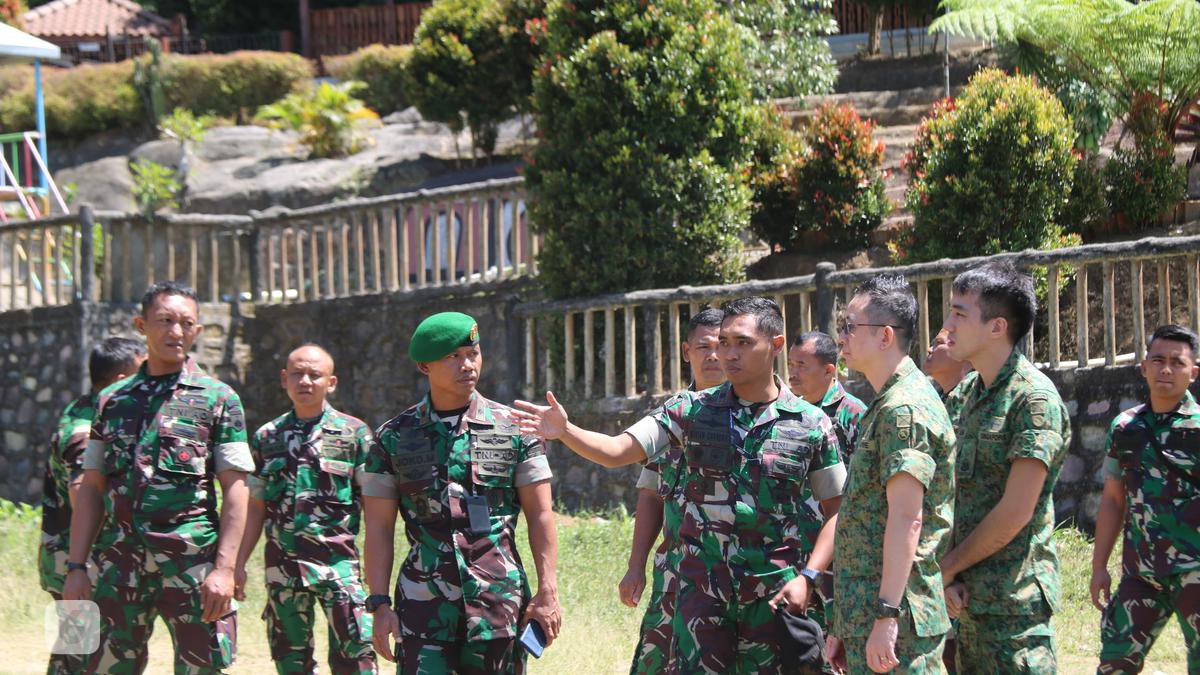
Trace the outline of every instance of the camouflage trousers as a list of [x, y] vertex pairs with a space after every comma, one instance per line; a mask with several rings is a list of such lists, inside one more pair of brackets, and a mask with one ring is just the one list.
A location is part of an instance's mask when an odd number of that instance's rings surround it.
[[973, 615], [967, 610], [958, 616], [956, 640], [956, 665], [958, 675], [1005, 673], [1039, 675], [1054, 675], [1058, 669], [1053, 628], [1049, 612], [1039, 615]]
[[631, 675], [651, 674], [664, 672], [670, 662], [673, 620], [676, 596], [675, 592], [666, 590], [662, 572], [656, 567], [653, 572], [652, 583], [652, 591], [640, 629], [640, 634], [630, 671]]
[[1197, 634], [1200, 627], [1200, 572], [1193, 572], [1159, 579], [1128, 575], [1122, 578], [1103, 615], [1101, 634], [1102, 643], [1098, 673], [1140, 673], [1147, 654], [1172, 614], [1177, 617], [1188, 651], [1188, 673], [1200, 673], [1200, 641]]
[[[781, 670], [779, 627], [773, 610], [768, 603], [775, 591], [757, 583], [759, 592], [748, 592], [738, 597], [730, 597], [724, 593], [708, 592], [691, 581], [681, 578], [676, 597], [676, 611], [672, 626], [673, 636], [671, 648], [672, 663], [671, 672], [716, 674], [773, 672]], [[779, 586], [789, 577], [779, 576]]]
[[397, 645], [397, 672], [406, 675], [444, 675], [451, 672], [457, 675], [523, 675], [526, 661], [526, 652], [516, 638], [507, 638], [477, 641], [441, 642], [405, 635]]
[[329, 639], [328, 660], [331, 672], [336, 675], [376, 674], [376, 658], [370, 640], [369, 614], [364, 611], [365, 595], [361, 583], [356, 579], [326, 582], [304, 588], [296, 588], [276, 584], [268, 585], [268, 602], [263, 614], [271, 653], [277, 672], [283, 675], [318, 673], [314, 652], [314, 631], [315, 605], [319, 602], [325, 612]]
[[148, 657], [148, 645], [156, 618], [162, 617], [168, 628], [175, 650], [175, 674], [180, 675], [197, 675], [219, 673], [234, 662], [236, 647], [236, 611], [213, 622], [202, 622], [203, 610], [199, 583], [191, 575], [167, 576], [151, 572], [141, 572], [137, 586], [116, 585], [120, 575], [120, 567], [115, 565], [101, 575], [95, 586], [93, 600], [97, 603], [102, 619], [100, 648], [90, 659], [89, 667], [97, 673], [113, 675], [127, 675], [144, 672]]
[[[49, 658], [47, 670], [47, 675], [78, 675], [86, 672], [87, 656], [79, 654], [58, 654], [52, 653]], [[48, 591], [55, 602], [62, 601], [61, 592], [53, 591]]]
[[[895, 650], [899, 666], [890, 672], [894, 675], [944, 675], [945, 671], [941, 660], [946, 636], [921, 637], [910, 634], [902, 633], [898, 638]], [[843, 638], [843, 648], [845, 650], [847, 665], [846, 675], [868, 675], [874, 672], [867, 666], [866, 655], [867, 637]], [[1005, 671], [992, 671], [998, 673]]]

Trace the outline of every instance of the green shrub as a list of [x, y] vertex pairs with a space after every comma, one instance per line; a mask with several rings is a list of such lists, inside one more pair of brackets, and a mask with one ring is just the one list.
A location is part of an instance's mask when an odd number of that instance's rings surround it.
[[805, 96], [829, 93], [837, 77], [837, 68], [824, 36], [837, 33], [837, 24], [830, 11], [832, 0], [742, 0], [728, 4], [733, 19], [749, 33], [747, 57], [755, 74], [753, 85], [756, 99]]
[[190, 111], [182, 108], [176, 108], [168, 115], [159, 120], [159, 126], [163, 136], [167, 138], [173, 138], [181, 142], [196, 143], [202, 141], [207, 132], [216, 122], [216, 118], [210, 115], [203, 115], [197, 116]]
[[261, 106], [280, 100], [311, 79], [313, 74], [311, 64], [301, 56], [289, 53], [242, 51], [224, 55], [164, 56], [162, 74], [167, 101], [167, 110], [181, 107], [198, 114], [208, 114], [236, 119], [240, 123], [247, 121], [250, 115]]
[[769, 243], [785, 250], [797, 250], [805, 240], [804, 233], [820, 233], [820, 240], [835, 248], [866, 247], [871, 231], [879, 225], [890, 206], [886, 198], [882, 169], [884, 146], [873, 138], [874, 123], [861, 119], [851, 105], [822, 105], [814, 116], [803, 121], [797, 135], [803, 149], [797, 156], [789, 146], [786, 156], [773, 158], [772, 163], [776, 168], [755, 184], [757, 203], [767, 203], [767, 210], [759, 210], [751, 217], [756, 233]]
[[176, 178], [176, 172], [172, 169], [150, 160], [138, 159], [130, 165], [133, 180], [132, 195], [142, 213], [149, 217], [162, 208], [179, 206], [176, 197], [181, 187]]
[[[114, 128], [132, 128], [143, 124], [144, 115], [141, 101], [131, 82], [132, 65], [129, 61], [113, 64], [87, 65], [69, 69], [43, 68], [44, 98], [48, 134], [59, 137], [77, 137]], [[9, 87], [0, 98], [0, 130], [6, 132], [25, 131], [35, 129], [34, 102], [34, 83], [31, 65], [8, 69], [4, 79]]]
[[1061, 103], [1030, 76], [1010, 76], [993, 68], [976, 74], [957, 100], [939, 104], [920, 125], [913, 148], [905, 163], [911, 177], [905, 203], [914, 215], [914, 226], [900, 253], [905, 260], [917, 261], [1042, 247], [1062, 235], [1057, 220], [1071, 186], [1075, 160], [1072, 150], [1075, 133]]
[[1076, 163], [1070, 192], [1057, 220], [1064, 232], [1091, 236], [1101, 231], [1110, 214], [1107, 208], [1101, 176], [1101, 171], [1093, 157], [1080, 157]]
[[260, 107], [256, 118], [276, 128], [287, 128], [299, 133], [301, 143], [309, 149], [311, 158], [337, 157], [358, 152], [366, 140], [357, 129], [357, 121], [365, 119], [373, 119], [377, 116], [353, 95], [364, 86], [361, 82], [350, 81], [335, 85], [325, 82], [307, 91], [294, 93], [275, 103]]
[[532, 223], [545, 235], [545, 246], [539, 258], [542, 282], [551, 295], [561, 297], [690, 283], [717, 283], [740, 277], [738, 236], [748, 222], [749, 192], [742, 175], [748, 170], [754, 113], [742, 34], [711, 0], [665, 0], [649, 3], [633, 0], [555, 0], [547, 9], [546, 59], [534, 78], [534, 99], [539, 139], [526, 173], [531, 194]]
[[1185, 198], [1187, 185], [1186, 167], [1174, 163], [1174, 145], [1161, 131], [1143, 138], [1137, 146], [1131, 149], [1121, 148], [1116, 150], [1104, 169], [1103, 176], [1106, 202], [1113, 215], [1123, 214], [1132, 228], [1143, 229], [1157, 226], [1160, 217]]
[[360, 49], [348, 55], [325, 58], [324, 68], [331, 76], [341, 80], [354, 80], [363, 82], [366, 86], [360, 97], [368, 107], [382, 115], [406, 108], [409, 104], [405, 88], [406, 72], [412, 49], [410, 45], [385, 45], [375, 44]]

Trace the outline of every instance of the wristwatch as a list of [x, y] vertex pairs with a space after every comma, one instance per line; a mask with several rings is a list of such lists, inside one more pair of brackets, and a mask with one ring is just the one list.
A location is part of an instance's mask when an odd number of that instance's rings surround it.
[[387, 595], [377, 594], [375, 595], [371, 595], [366, 599], [365, 606], [368, 613], [374, 613], [381, 605], [391, 605], [392, 603], [391, 598]]
[[887, 602], [881, 598], [877, 602], [875, 614], [876, 619], [881, 619], [898, 618], [901, 612], [900, 607], [887, 604]]
[[817, 585], [822, 574], [821, 572], [809, 568], [800, 569], [800, 575], [804, 576], [809, 582], [811, 587]]
[[78, 570], [86, 572], [88, 568], [88, 563], [79, 563], [67, 561], [67, 571], [69, 572]]

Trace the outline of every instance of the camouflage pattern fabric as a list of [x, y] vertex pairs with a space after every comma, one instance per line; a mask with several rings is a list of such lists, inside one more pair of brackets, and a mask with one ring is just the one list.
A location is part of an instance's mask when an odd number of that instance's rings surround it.
[[[103, 618], [100, 649], [91, 656], [88, 671], [108, 675], [134, 675], [144, 672], [148, 658], [148, 645], [155, 620], [161, 617], [166, 624], [175, 647], [175, 674], [180, 675], [207, 675], [219, 673], [233, 663], [236, 649], [236, 611], [214, 622], [203, 622], [200, 586], [202, 578], [191, 573], [142, 573], [136, 586], [123, 585], [121, 568], [111, 564], [95, 585], [93, 597]], [[208, 568], [196, 571], [207, 574]]]
[[145, 365], [132, 377], [113, 385], [101, 393], [83, 466], [104, 471], [109, 485], [104, 500], [108, 519], [94, 547], [99, 568], [95, 597], [105, 621], [101, 647], [101, 672], [133, 672], [127, 664], [143, 657], [156, 612], [165, 618], [175, 640], [177, 672], [202, 672], [227, 665], [233, 660], [235, 614], [215, 623], [201, 623], [200, 585], [214, 565], [218, 535], [215, 473], [227, 469], [252, 471], [241, 400], [230, 387], [203, 373], [190, 358], [179, 373], [150, 377]]
[[1196, 634], [1200, 626], [1200, 572], [1193, 571], [1158, 579], [1131, 575], [1124, 576], [1106, 608], [1102, 619], [1100, 663], [1097, 673], [1108, 674], [1141, 672], [1146, 656], [1172, 614], [1177, 617], [1187, 648], [1187, 667], [1189, 673], [1200, 673], [1200, 637]]
[[[941, 659], [945, 643], [945, 635], [927, 637], [909, 636], [907, 640], [898, 641], [895, 648], [899, 666], [889, 672], [894, 675], [943, 675], [946, 671]], [[843, 646], [847, 654], [865, 654], [867, 640], [866, 636], [843, 639]], [[865, 659], [850, 660], [845, 675], [872, 675], [873, 671], [866, 665]]]
[[451, 672], [457, 675], [494, 675], [498, 673], [508, 673], [514, 675], [524, 675], [527, 655], [516, 639], [496, 639], [480, 641], [442, 642], [422, 639], [415, 636], [405, 635], [398, 647], [398, 661], [397, 672], [407, 675], [444, 675]]
[[1200, 407], [1188, 391], [1174, 412], [1156, 415], [1148, 405], [1140, 405], [1125, 411], [1113, 421], [1108, 435], [1104, 470], [1107, 476], [1124, 480], [1128, 513], [1123, 535], [1122, 574], [1162, 579], [1187, 572], [1200, 571], [1200, 515], [1195, 508], [1200, 494]]
[[40, 587], [48, 592], [61, 593], [66, 573], [66, 566], [69, 550], [69, 529], [72, 511], [69, 496], [69, 486], [71, 478], [82, 470], [82, 462], [95, 412], [96, 396], [89, 394], [77, 398], [63, 410], [54, 433], [50, 441], [43, 481], [41, 536], [38, 559]]
[[333, 675], [364, 675], [377, 673], [376, 659], [371, 643], [371, 615], [364, 611], [366, 595], [360, 582], [353, 579], [296, 587], [268, 585], [268, 601], [262, 617], [266, 624], [271, 655], [279, 675], [309, 674], [319, 672], [314, 656], [313, 626], [315, 615], [315, 606], [319, 602], [325, 613], [328, 629], [328, 662]]
[[652, 589], [645, 614], [641, 623], [639, 639], [634, 651], [634, 656], [630, 670], [631, 674], [644, 675], [666, 672], [670, 663], [671, 645], [673, 634], [672, 629], [676, 597], [674, 591], [667, 591], [664, 586], [664, 578], [658, 569], [657, 561], [661, 557], [665, 559], [665, 553], [656, 556], [656, 562], [652, 582]]
[[298, 420], [293, 410], [260, 427], [254, 436], [251, 445], [256, 471], [249, 481], [251, 496], [264, 501], [266, 508], [266, 541], [264, 553], [267, 584], [303, 587], [327, 582], [360, 581], [359, 556], [355, 541], [360, 526], [359, 489], [353, 477], [362, 470], [375, 443], [373, 434], [365, 423], [326, 404], [317, 420]]
[[[1003, 496], [1012, 461], [1023, 458], [1037, 459], [1046, 465], [1049, 471], [1030, 522], [1002, 550], [962, 572], [958, 578], [967, 585], [969, 604], [965, 612], [984, 624], [1007, 623], [1013, 635], [1050, 635], [1049, 618], [1059, 607], [1060, 588], [1057, 557], [1052, 537], [1054, 526], [1053, 491], [1071, 439], [1070, 421], [1065, 406], [1052, 382], [1015, 349], [990, 386], [985, 388], [977, 372], [969, 373], [947, 398], [946, 407], [954, 423], [958, 444], [957, 477], [959, 489], [955, 513], [955, 541], [963, 541], [974, 530]], [[959, 655], [979, 652], [980, 647], [967, 645], [961, 634], [958, 640]], [[1002, 654], [986, 655], [989, 663], [999, 664]], [[1003, 617], [1025, 617], [1004, 622]]]
[[1053, 626], [1049, 620], [1032, 624], [1027, 615], [990, 615], [962, 612], [958, 618], [955, 642], [956, 672], [962, 675], [993, 675], [998, 672], [1052, 675], [1058, 672]]
[[833, 422], [839, 439], [839, 445], [843, 454], [843, 462], [848, 464], [856, 444], [860, 422], [867, 412], [867, 407], [862, 400], [847, 391], [841, 383], [835, 378], [819, 406]]
[[705, 391], [679, 393], [629, 430], [646, 451], [649, 462], [661, 464], [661, 494], [665, 501], [665, 527], [678, 543], [671, 561], [677, 570], [672, 656], [681, 672], [705, 672], [777, 670], [780, 666], [776, 622], [767, 602], [806, 562], [800, 545], [807, 529], [813, 527], [803, 501], [804, 484], [811, 481], [814, 495], [823, 500], [840, 495], [845, 474], [833, 425], [823, 412], [793, 394], [777, 379], [780, 394], [775, 401], [762, 404], [740, 403], [729, 384]]
[[[516, 639], [518, 618], [530, 597], [528, 580], [516, 548], [514, 532], [520, 513], [517, 489], [550, 478], [549, 466], [540, 439], [520, 434], [511, 410], [474, 392], [469, 406], [451, 429], [434, 414], [428, 397], [378, 429], [378, 446], [371, 452], [359, 480], [364, 495], [397, 499], [410, 549], [400, 569], [395, 595], [403, 635], [433, 644], [454, 644]], [[438, 659], [458, 658], [439, 650]], [[476, 528], [472, 528], [471, 509], [477, 514]], [[408, 673], [437, 667], [421, 665]], [[425, 658], [406, 653], [405, 660]]]
[[[862, 638], [850, 644], [864, 644], [874, 625], [883, 564], [883, 543], [888, 511], [886, 483], [901, 471], [915, 477], [924, 486], [922, 526], [915, 557], [900, 605], [898, 649], [910, 654], [926, 654], [919, 645], [937, 643], [938, 651], [922, 661], [924, 668], [941, 668], [941, 639], [950, 627], [945, 605], [939, 560], [948, 550], [954, 510], [955, 435], [940, 399], [911, 359], [905, 358], [877, 395], [860, 424], [859, 444], [852, 458], [846, 492], [840, 511], [835, 546], [835, 601], [830, 633], [842, 638]], [[865, 651], [855, 648], [847, 651], [848, 664], [855, 673], [865, 669]]]

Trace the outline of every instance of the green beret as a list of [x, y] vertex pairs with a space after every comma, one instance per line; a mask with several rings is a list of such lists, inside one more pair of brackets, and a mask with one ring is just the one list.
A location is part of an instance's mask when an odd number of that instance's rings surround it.
[[479, 330], [474, 318], [466, 314], [458, 312], [442, 312], [428, 317], [421, 322], [413, 333], [409, 346], [409, 357], [417, 363], [434, 361], [444, 357], [460, 347], [476, 345], [479, 341]]

